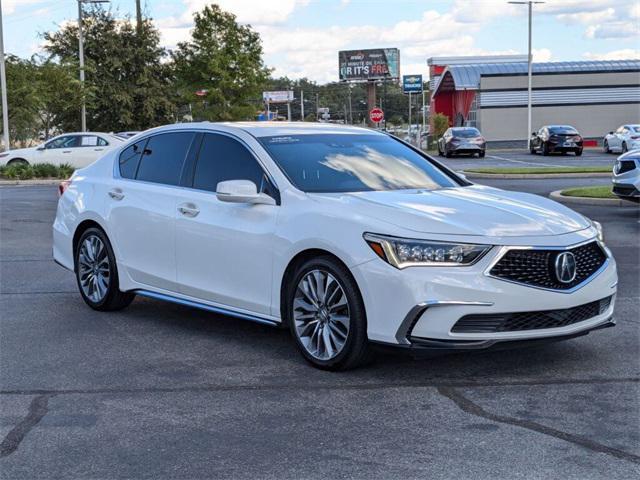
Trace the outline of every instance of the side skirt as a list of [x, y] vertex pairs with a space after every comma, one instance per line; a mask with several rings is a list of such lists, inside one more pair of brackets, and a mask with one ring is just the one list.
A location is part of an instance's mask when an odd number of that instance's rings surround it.
[[279, 322], [266, 318], [255, 315], [239, 312], [194, 301], [188, 300], [154, 292], [139, 289], [134, 291], [136, 294], [147, 297], [187, 306], [200, 309], [237, 318], [275, 327], [280, 326]]

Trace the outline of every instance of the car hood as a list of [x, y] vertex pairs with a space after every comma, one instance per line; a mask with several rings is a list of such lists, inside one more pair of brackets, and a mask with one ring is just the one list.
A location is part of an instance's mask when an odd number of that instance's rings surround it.
[[590, 226], [589, 221], [583, 216], [560, 204], [540, 196], [474, 185], [468, 187], [446, 188], [432, 191], [422, 190], [383, 191], [338, 194], [313, 194], [314, 197], [330, 197], [355, 207], [363, 215], [395, 225], [402, 228], [422, 233], [500, 237], [537, 236], [559, 235], [582, 230]]

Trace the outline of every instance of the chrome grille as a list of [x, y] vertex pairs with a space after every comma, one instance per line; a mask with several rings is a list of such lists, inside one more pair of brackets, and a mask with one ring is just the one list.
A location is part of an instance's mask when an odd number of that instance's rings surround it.
[[[490, 270], [490, 275], [498, 278], [536, 287], [560, 290], [568, 290], [578, 285], [586, 280], [598, 270], [606, 261], [606, 255], [598, 243], [594, 241], [580, 246], [564, 250], [552, 249], [516, 249], [508, 250], [503, 256]], [[566, 283], [560, 282], [556, 275], [554, 266], [557, 255], [567, 251], [574, 254], [576, 262], [576, 275], [573, 281]]]

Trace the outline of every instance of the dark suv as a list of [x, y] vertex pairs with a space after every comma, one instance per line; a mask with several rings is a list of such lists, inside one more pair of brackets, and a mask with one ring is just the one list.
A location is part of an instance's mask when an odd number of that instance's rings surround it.
[[583, 149], [583, 138], [574, 127], [566, 125], [550, 125], [541, 127], [537, 132], [533, 132], [530, 142], [530, 153], [533, 154], [540, 152], [544, 155], [548, 155], [551, 153], [562, 152], [560, 153], [573, 152], [577, 156], [582, 155]]

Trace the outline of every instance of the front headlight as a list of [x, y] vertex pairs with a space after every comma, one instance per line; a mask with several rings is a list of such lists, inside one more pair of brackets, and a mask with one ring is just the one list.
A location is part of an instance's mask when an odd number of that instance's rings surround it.
[[593, 225], [597, 232], [597, 237], [598, 241], [604, 244], [605, 241], [603, 228], [601, 224], [597, 221], [591, 220], [592, 225]]
[[400, 269], [412, 266], [467, 266], [473, 264], [493, 247], [489, 245], [480, 245], [464, 243], [454, 243], [424, 240], [408, 239], [375, 234], [365, 233], [364, 238], [367, 243], [379, 257], [395, 267]]

